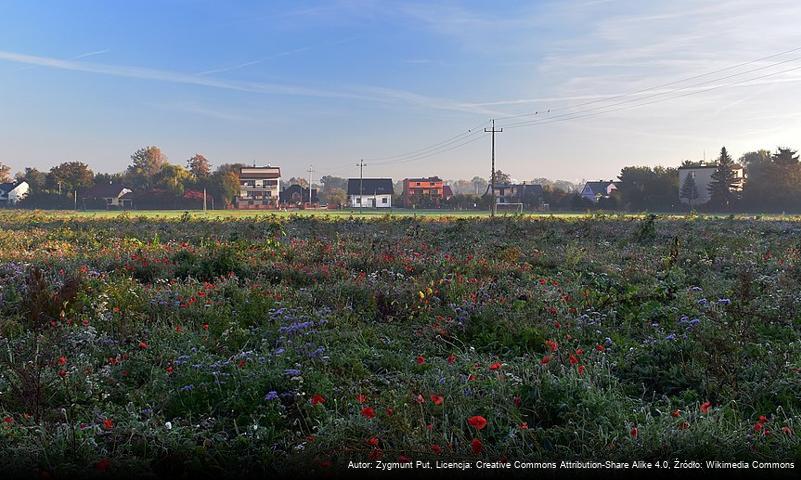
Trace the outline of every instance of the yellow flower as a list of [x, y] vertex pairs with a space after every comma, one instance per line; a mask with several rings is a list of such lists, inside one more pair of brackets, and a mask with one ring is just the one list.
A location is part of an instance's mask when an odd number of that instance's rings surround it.
[[425, 294], [421, 291], [419, 291], [418, 294], [418, 296], [421, 300], [425, 298]]

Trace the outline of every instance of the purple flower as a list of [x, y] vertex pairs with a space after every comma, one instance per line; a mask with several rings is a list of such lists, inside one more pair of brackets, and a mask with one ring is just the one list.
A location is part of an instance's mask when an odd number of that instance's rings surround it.
[[279, 396], [277, 392], [273, 390], [267, 393], [264, 398], [267, 401], [271, 401], [278, 400]]

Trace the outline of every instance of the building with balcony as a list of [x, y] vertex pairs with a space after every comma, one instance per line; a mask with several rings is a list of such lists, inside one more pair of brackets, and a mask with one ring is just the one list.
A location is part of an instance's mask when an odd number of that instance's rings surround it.
[[264, 209], [277, 208], [280, 197], [280, 177], [281, 179], [280, 167], [267, 165], [262, 167], [241, 167], [239, 172], [240, 190], [235, 203], [236, 207], [240, 209]]

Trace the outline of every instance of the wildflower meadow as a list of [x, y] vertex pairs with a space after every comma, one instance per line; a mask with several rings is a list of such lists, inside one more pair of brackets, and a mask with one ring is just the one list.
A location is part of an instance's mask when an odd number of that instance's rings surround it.
[[199, 216], [70, 218], [54, 213], [0, 213], [0, 470], [47, 475], [141, 473], [146, 475], [320, 473], [345, 469], [350, 462], [652, 460], [680, 459], [773, 462], [801, 462], [801, 221], [785, 220], [603, 216], [566, 218], [372, 218], [273, 216], [206, 219]]

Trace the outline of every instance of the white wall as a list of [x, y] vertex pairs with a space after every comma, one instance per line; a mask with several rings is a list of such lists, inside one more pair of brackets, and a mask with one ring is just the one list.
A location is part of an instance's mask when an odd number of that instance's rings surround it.
[[8, 192], [8, 204], [15, 204], [24, 199], [28, 195], [29, 191], [29, 186], [27, 182], [22, 182], [12, 190]]
[[[354, 208], [374, 208], [391, 208], [392, 196], [387, 194], [383, 195], [351, 195], [349, 198], [349, 205]], [[361, 197], [361, 203], [357, 200]]]

